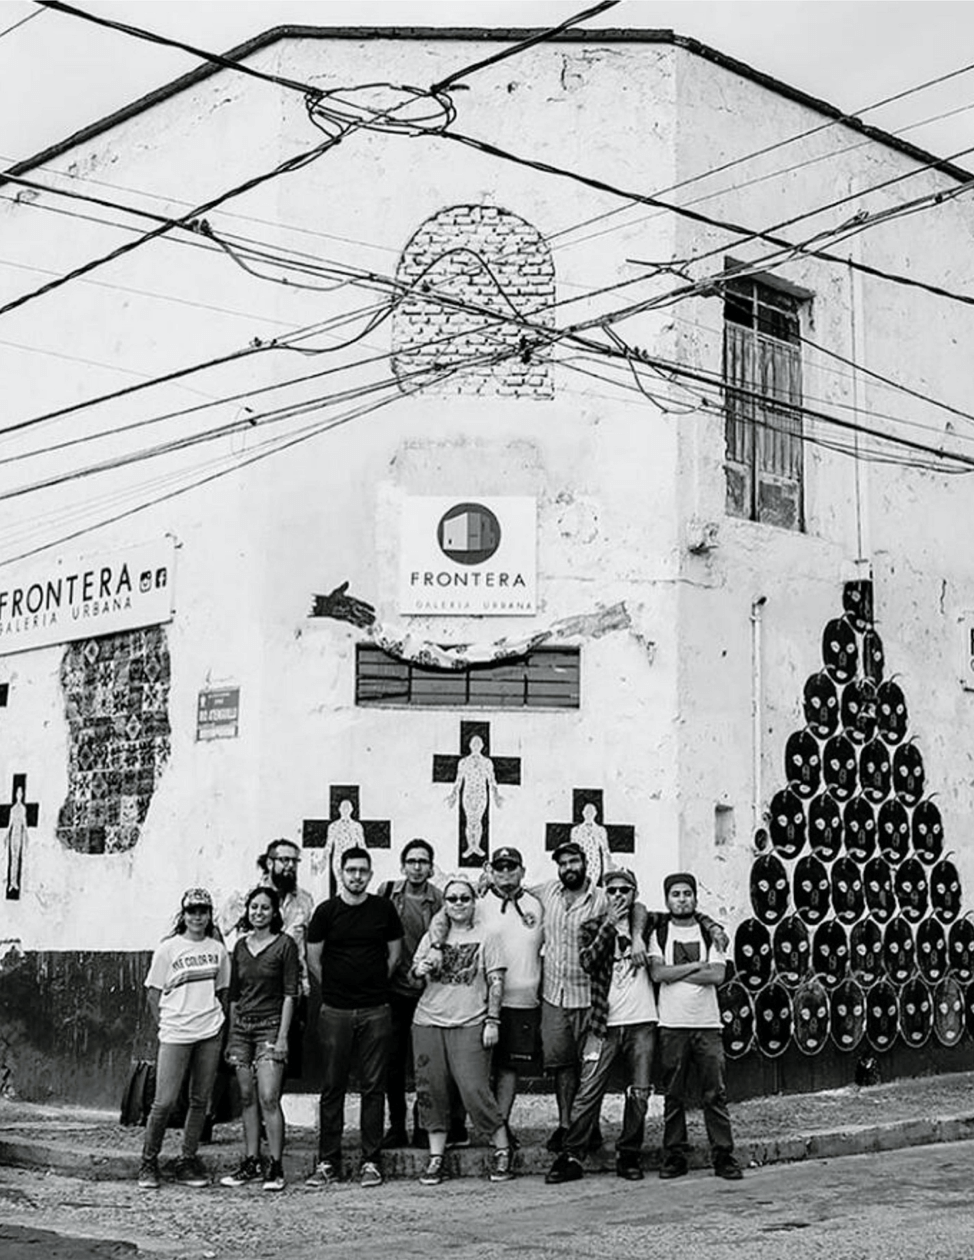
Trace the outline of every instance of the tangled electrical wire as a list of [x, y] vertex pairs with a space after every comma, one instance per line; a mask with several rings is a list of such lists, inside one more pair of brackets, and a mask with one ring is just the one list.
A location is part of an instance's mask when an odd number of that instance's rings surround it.
[[337, 140], [351, 130], [364, 129], [388, 134], [407, 135], [433, 134], [444, 131], [455, 120], [456, 110], [447, 91], [434, 88], [426, 89], [380, 81], [335, 89], [309, 91], [305, 97], [305, 108], [312, 124], [330, 138]]

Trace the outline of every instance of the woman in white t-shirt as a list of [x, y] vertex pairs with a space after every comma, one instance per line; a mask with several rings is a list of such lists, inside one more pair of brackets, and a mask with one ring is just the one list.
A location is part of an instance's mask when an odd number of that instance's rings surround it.
[[213, 902], [207, 889], [193, 887], [184, 893], [174, 929], [155, 950], [145, 982], [150, 1009], [159, 1028], [155, 1095], [147, 1123], [138, 1183], [142, 1189], [158, 1189], [160, 1184], [158, 1159], [170, 1113], [178, 1100], [183, 1081], [189, 1073], [189, 1105], [183, 1131], [182, 1151], [176, 1165], [176, 1181], [185, 1186], [206, 1187], [210, 1180], [196, 1152], [219, 1063], [230, 969], [228, 954], [213, 923]]
[[411, 973], [426, 986], [415, 1011], [412, 1032], [417, 1098], [422, 1126], [428, 1131], [430, 1159], [420, 1183], [434, 1186], [444, 1179], [443, 1161], [450, 1118], [450, 1081], [456, 1084], [463, 1106], [478, 1130], [489, 1135], [494, 1149], [490, 1180], [505, 1181], [512, 1177], [509, 1133], [490, 1086], [491, 1053], [498, 1040], [505, 963], [500, 942], [477, 917], [475, 887], [465, 874], [448, 878], [442, 896], [449, 927], [445, 939], [432, 940], [429, 930], [419, 941]]

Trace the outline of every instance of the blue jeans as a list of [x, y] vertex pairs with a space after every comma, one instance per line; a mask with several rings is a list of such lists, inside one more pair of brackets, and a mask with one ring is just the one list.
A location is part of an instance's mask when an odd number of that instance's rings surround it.
[[161, 1150], [170, 1113], [177, 1103], [184, 1079], [189, 1071], [188, 1109], [183, 1131], [182, 1155], [189, 1158], [196, 1155], [219, 1063], [222, 1040], [222, 1032], [206, 1040], [185, 1044], [159, 1043], [156, 1072], [156, 1092], [147, 1122], [142, 1158], [156, 1158]]
[[622, 1131], [616, 1145], [616, 1155], [635, 1160], [643, 1145], [657, 1024], [653, 1023], [640, 1023], [607, 1028], [598, 1061], [582, 1061], [579, 1089], [572, 1106], [570, 1123], [564, 1139], [564, 1150], [580, 1160], [588, 1147], [599, 1116], [602, 1101], [610, 1082], [612, 1068], [617, 1058], [624, 1058], [626, 1073], [626, 1087]]
[[319, 1103], [319, 1159], [340, 1166], [345, 1101], [353, 1060], [361, 1091], [360, 1125], [363, 1161], [378, 1162], [381, 1150], [387, 1068], [392, 1035], [392, 1022], [389, 1005], [346, 1010], [322, 1004], [319, 1015], [319, 1041], [323, 1064], [322, 1087]]
[[665, 1029], [661, 1031], [661, 1062], [665, 1092], [663, 1145], [664, 1162], [685, 1165], [689, 1149], [685, 1111], [688, 1069], [691, 1063], [696, 1063], [704, 1120], [715, 1165], [733, 1153], [733, 1140], [725, 1087], [725, 1062], [721, 1031], [717, 1029]]

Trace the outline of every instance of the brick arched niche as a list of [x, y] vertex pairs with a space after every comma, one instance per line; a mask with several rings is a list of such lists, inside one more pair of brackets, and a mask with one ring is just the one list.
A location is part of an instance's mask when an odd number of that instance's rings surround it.
[[405, 247], [397, 271], [397, 280], [407, 293], [393, 314], [393, 368], [404, 393], [418, 389], [448, 395], [497, 395], [548, 399], [553, 396], [552, 371], [536, 334], [516, 323], [519, 317], [545, 327], [553, 327], [554, 267], [548, 246], [535, 228], [520, 217], [496, 206], [458, 205], [443, 210], [425, 221]]

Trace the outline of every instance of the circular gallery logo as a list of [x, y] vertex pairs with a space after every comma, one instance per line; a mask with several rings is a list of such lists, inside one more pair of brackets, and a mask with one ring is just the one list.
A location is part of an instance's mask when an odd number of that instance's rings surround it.
[[466, 502], [455, 505], [444, 514], [437, 527], [437, 540], [442, 551], [450, 559], [463, 565], [477, 565], [491, 558], [498, 549], [501, 539], [500, 523], [494, 513], [481, 504]]

